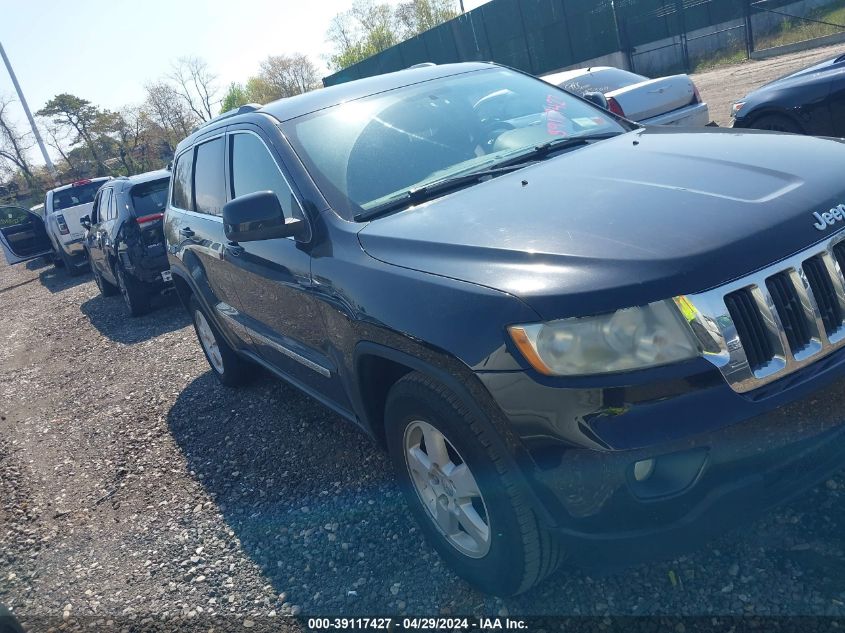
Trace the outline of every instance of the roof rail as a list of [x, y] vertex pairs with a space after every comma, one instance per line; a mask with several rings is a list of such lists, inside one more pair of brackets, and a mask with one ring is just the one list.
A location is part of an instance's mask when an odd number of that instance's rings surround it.
[[251, 103], [224, 112], [197, 126], [192, 132], [193, 133], [211, 124], [227, 118], [256, 111], [263, 107], [261, 104]]

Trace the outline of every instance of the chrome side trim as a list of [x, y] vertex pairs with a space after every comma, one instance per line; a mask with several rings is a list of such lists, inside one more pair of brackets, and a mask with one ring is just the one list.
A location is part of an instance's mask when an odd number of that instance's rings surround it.
[[327, 368], [308, 359], [276, 341], [265, 336], [240, 322], [237, 318], [239, 312], [231, 306], [223, 302], [219, 302], [216, 307], [218, 314], [225, 319], [227, 323], [242, 334], [246, 334], [249, 338], [267, 345], [284, 355], [327, 378], [331, 378], [331, 371]]
[[[705, 292], [680, 296], [673, 299], [690, 326], [701, 347], [701, 356], [718, 368], [731, 388], [736, 392], [745, 393], [786, 376], [845, 346], [845, 277], [833, 252], [834, 247], [845, 239], [845, 231], [841, 231], [826, 240], [756, 272]], [[742, 288], [750, 291], [763, 322], [774, 352], [773, 358], [764, 366], [752, 370], [733, 321], [725, 302], [725, 296]], [[783, 324], [767, 287], [766, 280], [780, 273], [786, 273], [799, 299], [810, 334], [810, 343], [798, 350], [790, 349]], [[834, 289], [835, 299], [839, 304], [844, 319], [833, 332], [826, 331], [817, 301], [803, 268], [804, 261], [820, 256]]]

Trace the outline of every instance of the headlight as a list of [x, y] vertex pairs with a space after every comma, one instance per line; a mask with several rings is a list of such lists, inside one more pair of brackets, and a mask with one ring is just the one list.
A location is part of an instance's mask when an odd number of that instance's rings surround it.
[[731, 109], [731, 117], [736, 117], [745, 104], [745, 102], [739, 101], [741, 102], [736, 102], [732, 104]]
[[589, 317], [556, 320], [544, 323], [509, 326], [508, 331], [515, 344], [529, 363], [539, 372], [546, 375], [581, 375], [600, 374], [652, 367], [698, 357], [699, 350], [690, 330], [671, 301], [661, 301], [641, 307], [623, 309], [614, 313]]

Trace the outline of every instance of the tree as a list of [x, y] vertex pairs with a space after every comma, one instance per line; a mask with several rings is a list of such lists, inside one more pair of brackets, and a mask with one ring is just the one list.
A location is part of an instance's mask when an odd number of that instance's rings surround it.
[[335, 51], [329, 58], [329, 64], [338, 71], [397, 44], [400, 40], [401, 26], [390, 4], [377, 4], [372, 0], [356, 0], [350, 9], [334, 16], [327, 32], [327, 39], [334, 45]]
[[9, 106], [15, 101], [8, 97], [0, 96], [0, 159], [5, 159], [12, 167], [6, 171], [19, 171], [23, 176], [27, 184], [31, 189], [36, 187], [36, 179], [26, 155], [32, 144], [29, 140], [29, 136], [18, 131], [16, 126], [11, 119]]
[[282, 55], [270, 56], [261, 63], [258, 78], [264, 82], [269, 94], [277, 99], [304, 93], [313, 89], [320, 84], [320, 78], [316, 67], [306, 55], [299, 53], [295, 53], [291, 55]]
[[104, 122], [103, 117], [109, 115], [94, 106], [88, 101], [71, 94], [63, 93], [54, 97], [40, 110], [36, 114], [43, 117], [51, 118], [53, 124], [59, 127], [69, 128], [76, 133], [71, 140], [71, 147], [80, 146], [90, 154], [91, 159], [96, 166], [97, 175], [103, 175], [109, 171], [102, 158], [103, 154], [95, 139], [97, 128], [101, 127]]
[[373, 0], [355, 0], [351, 9], [334, 17], [327, 32], [327, 39], [334, 47], [334, 53], [329, 56], [329, 63], [335, 70], [340, 70], [378, 53], [408, 38], [415, 36], [457, 16], [459, 12], [456, 7], [454, 0], [406, 0], [394, 8], [387, 4], [378, 4]]
[[396, 14], [397, 20], [403, 29], [403, 38], [406, 39], [422, 33], [458, 16], [459, 11], [455, 4], [454, 0], [411, 0], [400, 3], [396, 8]]
[[217, 96], [219, 91], [216, 82], [217, 77], [210, 71], [206, 62], [198, 57], [180, 57], [173, 65], [173, 70], [167, 78], [173, 82], [175, 91], [197, 118], [202, 122], [210, 120], [213, 116], [219, 102]]
[[221, 105], [221, 111], [224, 112], [240, 107], [240, 106], [250, 102], [247, 92], [244, 86], [236, 82], [232, 82], [223, 98]]
[[144, 104], [144, 108], [151, 120], [161, 128], [163, 139], [169, 146], [171, 154], [180, 140], [188, 136], [200, 121], [196, 114], [190, 110], [175, 88], [166, 82], [162, 80], [146, 84], [145, 89], [147, 97]]

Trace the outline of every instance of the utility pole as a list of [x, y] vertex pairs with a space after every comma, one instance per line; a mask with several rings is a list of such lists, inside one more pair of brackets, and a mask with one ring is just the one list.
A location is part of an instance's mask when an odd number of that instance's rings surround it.
[[56, 169], [47, 151], [41, 136], [39, 132], [10, 62], [0, 41], [0, 53], [7, 69], [21, 104], [28, 119], [34, 136], [36, 140], [48, 169], [55, 182], [59, 183], [59, 177]]

